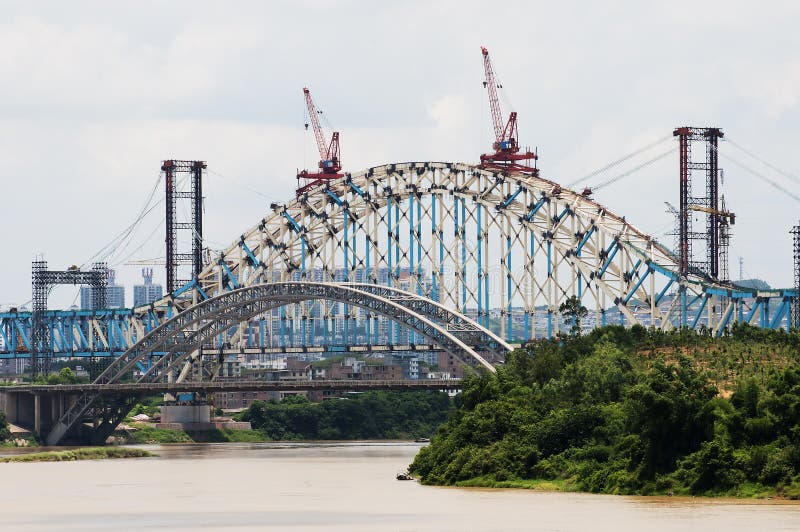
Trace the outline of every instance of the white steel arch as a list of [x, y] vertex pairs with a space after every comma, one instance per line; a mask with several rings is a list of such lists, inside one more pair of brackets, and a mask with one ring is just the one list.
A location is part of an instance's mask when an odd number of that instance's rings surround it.
[[[664, 246], [600, 204], [549, 180], [519, 172], [503, 173], [461, 163], [411, 162], [380, 166], [345, 176], [285, 204], [273, 204], [271, 212], [230, 246], [202, 272], [197, 285], [180, 296], [198, 300], [223, 291], [264, 282], [299, 280], [363, 282], [403, 288], [430, 298], [464, 314], [472, 314], [481, 325], [497, 328], [504, 339], [556, 334], [561, 326], [558, 319], [559, 306], [571, 295], [578, 296], [600, 325], [612, 319], [628, 325], [636, 323], [664, 328], [701, 323], [717, 331], [736, 318], [736, 291], [695, 274], [681, 280], [676, 257]], [[289, 319], [309, 318], [309, 308], [302, 306], [288, 310]], [[671, 291], [682, 287], [683, 297], [673, 297]], [[490, 316], [490, 309], [499, 309], [499, 316]]]

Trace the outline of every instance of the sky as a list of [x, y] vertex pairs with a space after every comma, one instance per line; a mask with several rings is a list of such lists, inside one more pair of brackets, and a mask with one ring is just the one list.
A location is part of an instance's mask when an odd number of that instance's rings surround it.
[[[30, 262], [42, 254], [53, 270], [86, 263], [136, 219], [153, 188], [160, 198], [159, 169], [163, 158], [206, 160], [204, 233], [211, 248], [225, 248], [266, 214], [270, 202], [292, 198], [297, 169], [317, 164], [313, 135], [305, 129], [303, 87], [308, 86], [330, 124], [341, 132], [342, 158], [346, 171], [411, 160], [476, 162], [492, 141], [480, 46], [487, 46], [501, 84], [503, 112], [518, 111], [521, 144], [538, 148], [541, 175], [568, 185], [634, 150], [670, 135], [677, 125], [721, 127], [728, 140], [720, 148], [727, 207], [737, 214], [731, 248], [731, 277], [739, 279], [739, 257], [743, 258], [745, 278], [758, 277], [777, 287], [793, 284], [791, 227], [798, 223], [800, 164], [794, 155], [800, 142], [800, 2], [685, 2], [613, 1], [599, 2], [337, 1], [252, 2], [140, 1], [0, 2], [0, 242], [0, 309], [30, 300]], [[676, 152], [596, 192], [595, 198], [639, 228], [670, 244], [671, 219], [663, 202], [678, 203], [678, 158]], [[128, 285], [138, 282], [140, 266], [123, 263], [163, 256], [163, 204], [146, 217], [126, 247], [119, 247], [110, 262], [119, 264], [117, 279]], [[584, 182], [591, 185], [613, 178], [675, 146], [674, 140], [667, 140], [641, 156]], [[75, 301], [75, 287], [57, 287], [51, 297], [50, 308], [65, 308]], [[155, 266], [157, 281], [164, 281], [163, 267]], [[790, 192], [778, 191], [763, 178]]]

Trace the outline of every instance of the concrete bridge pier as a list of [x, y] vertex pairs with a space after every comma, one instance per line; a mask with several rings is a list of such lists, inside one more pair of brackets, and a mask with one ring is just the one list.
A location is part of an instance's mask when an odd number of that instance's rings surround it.
[[43, 440], [59, 419], [74, 403], [77, 399], [77, 395], [64, 393], [56, 391], [23, 393], [16, 393], [0, 390], [0, 410], [4, 411], [9, 422], [29, 430], [39, 439]]

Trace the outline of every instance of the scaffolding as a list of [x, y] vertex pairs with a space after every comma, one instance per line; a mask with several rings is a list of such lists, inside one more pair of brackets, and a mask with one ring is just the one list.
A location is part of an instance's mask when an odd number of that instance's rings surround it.
[[[679, 220], [679, 247], [680, 273], [684, 276], [690, 273], [701, 274], [715, 280], [729, 277], [727, 264], [721, 267], [721, 259], [728, 260], [727, 246], [729, 242], [729, 231], [720, 229], [722, 219], [730, 214], [720, 210], [719, 184], [721, 173], [718, 162], [718, 140], [724, 136], [720, 128], [679, 127], [672, 132], [679, 139], [679, 167], [680, 189]], [[692, 171], [703, 171], [705, 178], [705, 196], [693, 196], [692, 179]], [[705, 143], [705, 160], [701, 162], [692, 159], [692, 145], [699, 142]], [[693, 231], [692, 211], [706, 217], [704, 231]], [[704, 255], [695, 256], [695, 242], [704, 248]]]
[[[166, 266], [167, 292], [171, 293], [198, 277], [203, 267], [202, 204], [202, 175], [207, 166], [204, 161], [164, 160], [161, 169], [165, 175], [166, 207]], [[191, 214], [188, 221], [178, 221], [177, 205], [179, 200], [188, 200]], [[192, 250], [181, 250], [178, 231], [188, 231]], [[183, 174], [188, 174], [190, 183], [188, 191], [179, 190], [179, 177]], [[183, 266], [190, 266], [187, 272]]]
[[52, 357], [51, 332], [43, 316], [48, 307], [48, 297], [52, 288], [57, 285], [89, 285], [92, 289], [92, 304], [93, 310], [99, 310], [105, 308], [107, 304], [107, 291], [109, 272], [106, 262], [94, 263], [90, 271], [82, 271], [77, 266], [73, 266], [64, 271], [48, 270], [46, 261], [41, 259], [32, 262], [32, 320], [31, 343], [31, 372], [34, 377], [38, 375], [47, 375], [50, 371], [50, 362]]
[[793, 248], [794, 270], [794, 286], [796, 293], [792, 300], [791, 315], [791, 326], [794, 328], [800, 328], [800, 225], [797, 225], [792, 228], [790, 232], [793, 236]]

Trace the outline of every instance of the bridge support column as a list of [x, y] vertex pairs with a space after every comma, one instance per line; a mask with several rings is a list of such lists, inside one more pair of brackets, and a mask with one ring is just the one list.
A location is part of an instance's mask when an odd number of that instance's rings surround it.
[[34, 433], [37, 437], [41, 437], [41, 394], [37, 393], [34, 396]]

